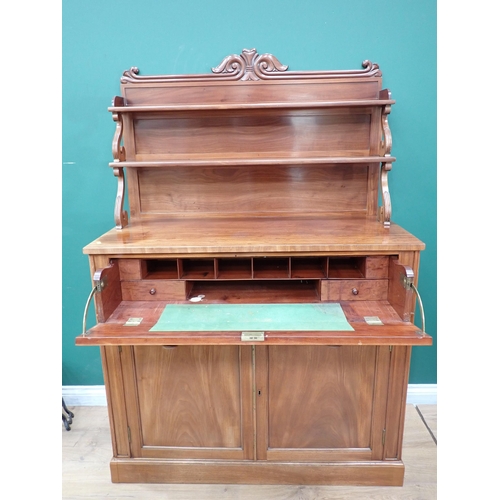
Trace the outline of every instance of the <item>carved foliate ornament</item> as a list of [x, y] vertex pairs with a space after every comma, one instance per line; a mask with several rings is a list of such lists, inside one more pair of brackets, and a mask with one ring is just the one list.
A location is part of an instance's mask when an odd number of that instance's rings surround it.
[[224, 80], [237, 81], [254, 81], [276, 79], [314, 79], [337, 78], [351, 78], [371, 76], [378, 77], [382, 75], [378, 65], [368, 60], [363, 61], [361, 70], [317, 71], [288, 71], [288, 66], [282, 64], [273, 54], [258, 54], [255, 48], [251, 49], [244, 49], [240, 55], [235, 54], [225, 57], [221, 63], [212, 69], [212, 73], [189, 75], [170, 75], [140, 76], [138, 67], [133, 67], [122, 74], [121, 83], [150, 83], [185, 82]]

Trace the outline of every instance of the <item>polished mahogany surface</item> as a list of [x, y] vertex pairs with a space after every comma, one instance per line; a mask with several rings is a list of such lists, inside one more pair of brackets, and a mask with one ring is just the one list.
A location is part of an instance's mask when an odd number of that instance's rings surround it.
[[[433, 339], [414, 321], [420, 254], [426, 245], [393, 221], [388, 177], [395, 161], [388, 119], [394, 100], [383, 84], [379, 65], [365, 60], [360, 69], [333, 71], [291, 71], [273, 55], [246, 48], [241, 54], [229, 55], [208, 73], [191, 75], [141, 75], [137, 67], [122, 73], [120, 92], [109, 109], [116, 125], [110, 167], [117, 180], [113, 228], [90, 243], [83, 250], [89, 259], [97, 323], [77, 337], [75, 344], [100, 346], [108, 402], [113, 450], [111, 477], [113, 482], [401, 485], [404, 479], [402, 448], [405, 403], [412, 346], [430, 345]], [[254, 305], [272, 310], [335, 309], [345, 315], [338, 331], [328, 322], [328, 332], [314, 326], [279, 328], [275, 317], [257, 333], [226, 328], [222, 311], [252, 309]], [[192, 315], [181, 332], [157, 323], [162, 313], [202, 303], [218, 319], [215, 331], [192, 327]]]

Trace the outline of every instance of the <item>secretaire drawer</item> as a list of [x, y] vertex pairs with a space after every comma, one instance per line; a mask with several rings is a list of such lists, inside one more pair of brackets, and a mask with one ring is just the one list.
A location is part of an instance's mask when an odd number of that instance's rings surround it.
[[321, 300], [339, 300], [343, 301], [356, 300], [387, 300], [388, 280], [322, 280], [321, 285]]
[[139, 281], [124, 281], [121, 283], [122, 293], [122, 299], [127, 301], [160, 300], [186, 300], [186, 282], [182, 280], [141, 280]]

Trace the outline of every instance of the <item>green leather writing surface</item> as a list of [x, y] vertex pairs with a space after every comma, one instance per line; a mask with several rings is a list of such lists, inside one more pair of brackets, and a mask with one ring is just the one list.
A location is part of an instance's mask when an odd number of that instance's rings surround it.
[[346, 318], [339, 303], [318, 303], [304, 304], [299, 304], [170, 304], [166, 306], [157, 323], [150, 331], [258, 331], [263, 330], [318, 331], [353, 331]]

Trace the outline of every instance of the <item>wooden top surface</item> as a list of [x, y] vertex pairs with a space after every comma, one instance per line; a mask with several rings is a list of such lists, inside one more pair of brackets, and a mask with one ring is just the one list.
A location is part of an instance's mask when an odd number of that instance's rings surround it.
[[185, 217], [171, 218], [162, 215], [134, 221], [122, 230], [112, 229], [83, 248], [84, 254], [127, 255], [149, 254], [176, 255], [198, 255], [242, 254], [255, 255], [348, 252], [357, 253], [423, 250], [426, 245], [398, 225], [392, 224], [388, 229], [373, 218], [281, 217], [229, 218], [220, 217], [208, 218], [191, 218]]

